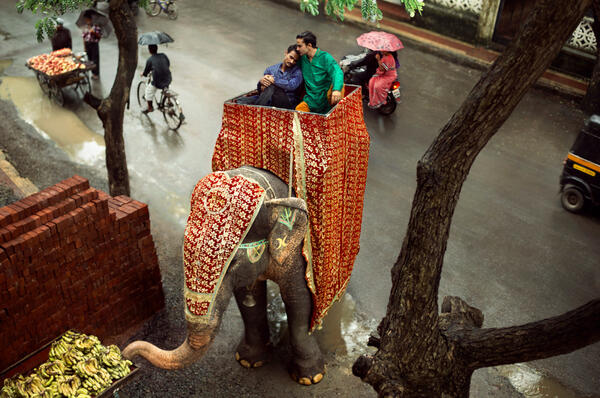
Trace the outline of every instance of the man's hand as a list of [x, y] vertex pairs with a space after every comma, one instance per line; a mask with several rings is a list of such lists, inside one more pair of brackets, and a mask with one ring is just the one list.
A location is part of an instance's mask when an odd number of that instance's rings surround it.
[[332, 91], [331, 98], [331, 104], [334, 105], [338, 103], [342, 98], [342, 96], [341, 91], [339, 91], [335, 90], [337, 91]]
[[268, 87], [272, 84], [274, 83], [274, 77], [271, 75], [265, 75], [260, 79], [260, 83], [264, 88]]

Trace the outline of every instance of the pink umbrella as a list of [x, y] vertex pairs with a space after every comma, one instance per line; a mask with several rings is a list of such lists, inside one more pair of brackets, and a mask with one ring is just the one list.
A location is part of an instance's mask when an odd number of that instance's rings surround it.
[[399, 38], [392, 34], [386, 32], [378, 31], [370, 31], [372, 32], [365, 33], [358, 37], [357, 40], [358, 45], [362, 46], [374, 51], [396, 51], [405, 48]]

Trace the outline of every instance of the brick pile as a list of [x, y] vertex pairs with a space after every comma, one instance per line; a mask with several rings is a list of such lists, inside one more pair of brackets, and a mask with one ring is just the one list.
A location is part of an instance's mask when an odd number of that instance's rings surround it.
[[97, 335], [102, 340], [118, 335], [147, 319], [165, 305], [158, 262], [150, 227], [148, 206], [125, 196], [112, 197], [91, 187], [86, 179], [75, 176], [0, 209], [0, 371], [69, 329]]

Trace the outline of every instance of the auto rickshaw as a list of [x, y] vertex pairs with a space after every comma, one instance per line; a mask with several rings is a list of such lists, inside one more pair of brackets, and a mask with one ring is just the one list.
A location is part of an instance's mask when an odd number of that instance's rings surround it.
[[561, 202], [563, 207], [567, 210], [574, 213], [580, 212], [588, 202], [595, 205], [600, 204], [600, 115], [593, 115], [586, 122], [576, 139], [567, 156], [563, 162], [564, 166], [560, 179], [561, 191]]

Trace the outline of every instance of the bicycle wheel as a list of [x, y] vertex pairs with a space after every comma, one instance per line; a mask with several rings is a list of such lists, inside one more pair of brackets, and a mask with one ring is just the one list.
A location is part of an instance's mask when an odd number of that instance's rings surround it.
[[173, 20], [177, 19], [178, 15], [178, 10], [177, 6], [175, 2], [169, 2], [169, 4], [167, 6], [166, 11], [169, 19]]
[[138, 83], [137, 90], [137, 98], [138, 104], [140, 107], [145, 109], [147, 102], [144, 97], [145, 96], [146, 86], [146, 81], [141, 81]]
[[152, 16], [158, 16], [161, 10], [161, 7], [158, 0], [150, 0], [146, 6], [145, 9], [147, 15]]
[[181, 125], [184, 119], [181, 107], [178, 100], [173, 96], [169, 95], [165, 95], [163, 99], [161, 108], [165, 120], [170, 129], [177, 130]]

